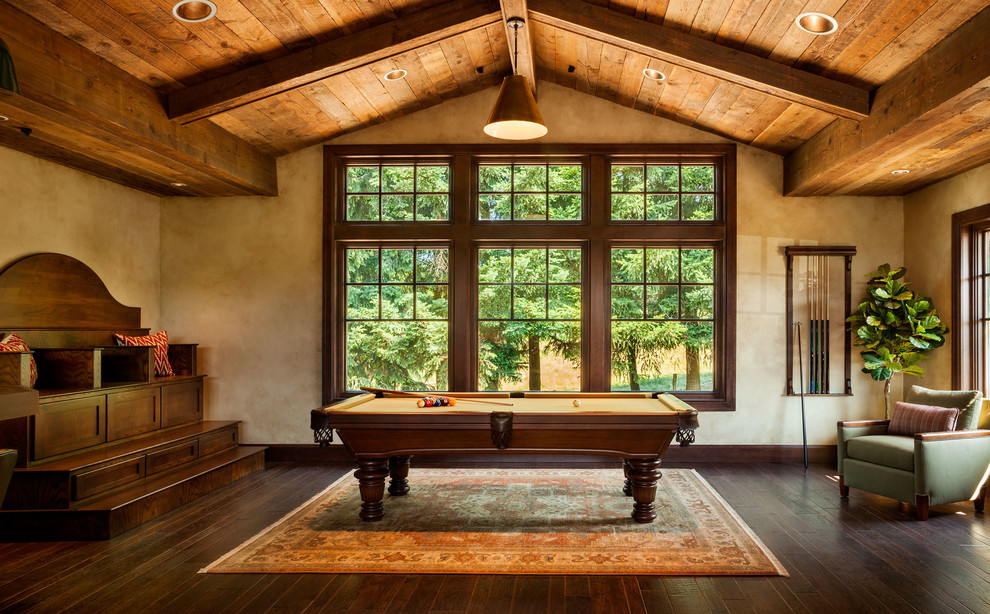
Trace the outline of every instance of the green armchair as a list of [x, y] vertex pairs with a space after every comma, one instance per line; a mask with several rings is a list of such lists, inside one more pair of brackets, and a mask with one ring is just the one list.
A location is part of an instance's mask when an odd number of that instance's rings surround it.
[[847, 497], [850, 486], [914, 505], [919, 520], [927, 520], [930, 506], [972, 500], [977, 513], [984, 510], [990, 474], [990, 416], [984, 411], [981, 418], [982, 396], [978, 391], [935, 391], [913, 386], [906, 399], [908, 403], [960, 409], [956, 430], [921, 433], [912, 436], [887, 434], [889, 420], [838, 422], [837, 437], [838, 467], [840, 496]]

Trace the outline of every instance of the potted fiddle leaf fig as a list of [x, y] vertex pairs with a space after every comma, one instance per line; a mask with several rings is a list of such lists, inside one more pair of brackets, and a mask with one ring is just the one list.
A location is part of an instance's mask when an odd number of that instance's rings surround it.
[[865, 297], [861, 301], [856, 312], [847, 319], [850, 329], [855, 335], [854, 345], [864, 348], [860, 353], [864, 361], [863, 373], [869, 373], [874, 380], [885, 382], [884, 392], [885, 418], [890, 418], [890, 390], [892, 377], [898, 373], [923, 376], [924, 370], [919, 364], [930, 351], [943, 345], [948, 331], [939, 318], [930, 298], [919, 295], [901, 281], [907, 271], [903, 266], [892, 270], [889, 264], [883, 264], [870, 276]]

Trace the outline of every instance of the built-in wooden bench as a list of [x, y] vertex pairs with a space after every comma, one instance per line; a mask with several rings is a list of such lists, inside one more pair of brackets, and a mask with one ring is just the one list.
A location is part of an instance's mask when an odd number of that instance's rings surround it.
[[[204, 421], [203, 376], [197, 372], [195, 344], [170, 344], [169, 357], [175, 376], [157, 377], [154, 372], [153, 346], [121, 347], [114, 344], [113, 333], [141, 336], [149, 332], [140, 326], [140, 309], [119, 305], [96, 274], [79, 261], [59, 254], [40, 254], [17, 261], [0, 272], [0, 334], [18, 332], [32, 352], [0, 352], [0, 408], [16, 401], [20, 410], [0, 418], [0, 447], [18, 449], [18, 466], [0, 512], [0, 540], [107, 539], [264, 467], [264, 446], [239, 446], [237, 421]], [[30, 355], [38, 362], [37, 396], [24, 394], [30, 382]], [[29, 416], [23, 409], [25, 402], [35, 404]]]

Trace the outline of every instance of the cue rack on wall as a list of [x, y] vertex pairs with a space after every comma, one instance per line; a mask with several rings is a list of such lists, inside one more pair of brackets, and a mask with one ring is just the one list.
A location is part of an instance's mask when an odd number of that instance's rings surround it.
[[[786, 264], [786, 314], [787, 320], [786, 395], [798, 395], [795, 384], [801, 373], [804, 379], [802, 390], [807, 396], [851, 395], [851, 335], [847, 328], [845, 320], [852, 310], [851, 297], [851, 261], [856, 252], [855, 246], [789, 246], [785, 248]], [[800, 330], [800, 343], [795, 339], [796, 329]]]

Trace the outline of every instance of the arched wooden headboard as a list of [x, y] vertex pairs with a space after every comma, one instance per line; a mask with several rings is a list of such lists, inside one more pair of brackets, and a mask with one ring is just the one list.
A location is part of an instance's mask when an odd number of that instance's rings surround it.
[[112, 330], [140, 329], [141, 308], [125, 306], [116, 300], [96, 273], [82, 262], [69, 256], [53, 253], [41, 253], [17, 260], [0, 271], [0, 331], [35, 329]]

